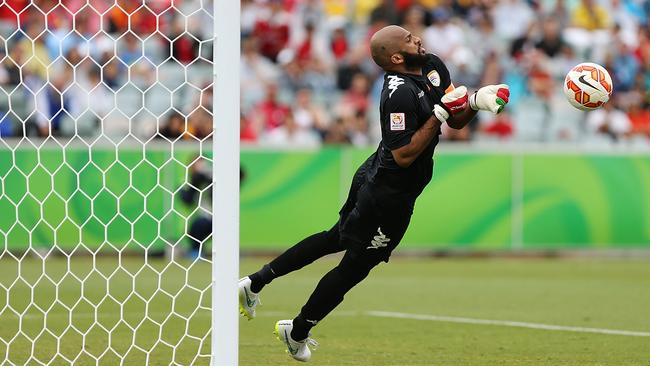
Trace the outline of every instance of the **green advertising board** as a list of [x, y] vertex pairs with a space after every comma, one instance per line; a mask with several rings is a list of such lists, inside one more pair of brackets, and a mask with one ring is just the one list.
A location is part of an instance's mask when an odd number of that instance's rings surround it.
[[[489, 149], [447, 149], [443, 145], [436, 155], [434, 178], [418, 201], [410, 227], [400, 247], [423, 249], [463, 248], [472, 249], [613, 248], [650, 247], [650, 154], [510, 151]], [[153, 149], [78, 146], [0, 149], [0, 241], [6, 249], [21, 251], [30, 246], [47, 249], [55, 244], [64, 250], [93, 250], [112, 247], [117, 249], [163, 251], [168, 246], [183, 243], [187, 225], [191, 222], [196, 206], [189, 206], [179, 200], [179, 192], [185, 185], [188, 165], [198, 154], [190, 144], [172, 150], [155, 144]], [[241, 249], [281, 250], [312, 233], [328, 229], [336, 222], [339, 208], [346, 197], [352, 175], [372, 150], [334, 147], [311, 151], [243, 150], [240, 163], [246, 175], [241, 187]]]
[[[650, 247], [650, 154], [512, 151], [488, 149], [446, 149], [443, 145], [436, 154], [433, 180], [418, 200], [410, 227], [400, 248], [537, 249], [600, 247], [619, 248]], [[337, 220], [337, 212], [345, 198], [353, 172], [372, 151], [334, 148], [310, 152], [281, 152], [255, 151], [242, 153], [242, 164], [248, 173], [241, 192], [241, 236], [243, 248], [286, 248], [310, 233], [328, 229]]]

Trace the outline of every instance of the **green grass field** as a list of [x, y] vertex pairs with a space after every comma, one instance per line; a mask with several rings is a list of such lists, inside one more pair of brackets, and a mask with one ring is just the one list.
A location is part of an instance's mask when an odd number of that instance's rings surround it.
[[[570, 332], [372, 316], [368, 311], [386, 311], [399, 313], [527, 322], [560, 325], [650, 332], [650, 261], [497, 259], [467, 260], [396, 259], [375, 269], [369, 278], [350, 293], [343, 304], [314, 330], [314, 337], [321, 343], [312, 360], [313, 365], [608, 365], [650, 365], [650, 337], [639, 337]], [[210, 320], [209, 301], [210, 266], [206, 263], [168, 263], [157, 258], [144, 267], [142, 259], [124, 257], [121, 270], [117, 271], [117, 258], [98, 258], [94, 272], [91, 257], [72, 257], [69, 272], [65, 257], [44, 261], [27, 258], [19, 262], [5, 255], [0, 263], [0, 365], [121, 365], [186, 365], [208, 365]], [[323, 274], [336, 264], [336, 258], [327, 258], [271, 284], [264, 291], [258, 318], [250, 322], [242, 320], [240, 328], [240, 365], [295, 365], [272, 334], [274, 321], [293, 317]], [[260, 259], [243, 259], [241, 266], [243, 275], [255, 270], [265, 262]]]
[[192, 263], [188, 261], [168, 262], [158, 259], [151, 259], [146, 266], [142, 258], [124, 257], [120, 269], [117, 256], [98, 258], [93, 271], [92, 257], [71, 257], [69, 266], [64, 258], [49, 259], [44, 262], [39, 259], [28, 258], [18, 261], [4, 255], [0, 265], [0, 365], [35, 365], [47, 364], [84, 366], [89, 365], [208, 365], [210, 348], [210, 286], [211, 270], [209, 263], [202, 261]]
[[[313, 330], [313, 336], [321, 345], [312, 357], [313, 365], [527, 365], [574, 365], [578, 366], [597, 365], [650, 365], [650, 337], [637, 337], [529, 329], [490, 325], [479, 325], [368, 316], [367, 311], [381, 311], [541, 323], [547, 324], [650, 332], [650, 262], [646, 261], [506, 259], [490, 260], [411, 260], [398, 258], [375, 269], [365, 281], [349, 293], [342, 305]], [[337, 263], [333, 260], [324, 260], [298, 272], [277, 280], [264, 290], [258, 319], [240, 324], [240, 365], [288, 365], [296, 363], [283, 352], [281, 344], [272, 335], [273, 323], [280, 318], [291, 318], [298, 311], [321, 276]], [[256, 270], [264, 261], [246, 259], [242, 264], [242, 274]]]

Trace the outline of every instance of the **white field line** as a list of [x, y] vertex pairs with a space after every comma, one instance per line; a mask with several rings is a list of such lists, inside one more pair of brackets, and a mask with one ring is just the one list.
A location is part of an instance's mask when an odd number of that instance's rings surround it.
[[555, 325], [514, 321], [500, 320], [493, 320], [457, 317], [415, 314], [395, 312], [379, 311], [369, 311], [364, 313], [369, 316], [376, 317], [406, 319], [432, 321], [458, 323], [481, 325], [491, 325], [523, 328], [543, 330], [602, 334], [641, 337], [650, 337], [650, 332], [619, 330], [599, 328], [595, 328]]
[[[524, 328], [541, 330], [574, 332], [613, 335], [640, 337], [650, 337], [650, 332], [622, 330], [599, 328], [568, 326], [524, 322], [503, 320], [494, 320], [458, 317], [442, 316], [382, 311], [368, 311], [364, 312], [354, 311], [337, 311], [329, 315], [337, 317], [363, 316], [418, 320], [481, 325], [491, 325]], [[265, 318], [271, 317], [278, 318], [291, 318], [295, 316], [295, 313], [279, 311], [262, 311], [258, 312], [258, 317]], [[186, 318], [207, 317], [211, 317], [211, 313], [207, 310], [201, 309], [191, 316], [187, 316], [183, 311], [182, 316]], [[95, 314], [91, 312], [73, 312], [73, 319], [83, 319], [94, 318]], [[168, 316], [171, 313], [157, 312], [150, 312], [146, 314], [149, 317], [159, 318]], [[64, 312], [49, 313], [47, 318], [60, 317], [68, 317], [70, 313]], [[26, 320], [37, 319], [42, 319], [42, 316], [31, 314], [26, 314], [21, 317]], [[119, 311], [111, 314], [103, 313], [98, 313], [99, 317], [120, 317]], [[131, 312], [123, 314], [125, 317], [142, 316], [145, 312]], [[4, 313], [0, 319], [7, 317]]]

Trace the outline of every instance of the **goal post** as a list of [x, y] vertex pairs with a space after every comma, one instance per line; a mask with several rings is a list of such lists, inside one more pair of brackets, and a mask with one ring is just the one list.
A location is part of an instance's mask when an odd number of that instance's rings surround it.
[[[235, 365], [237, 361], [238, 182], [239, 2], [224, 0], [76, 0], [68, 1], [0, 1], [0, 241], [0, 365]], [[215, 31], [224, 35], [223, 42], [216, 42]], [[218, 239], [213, 246], [213, 228]]]
[[237, 281], [239, 269], [239, 161], [239, 123], [240, 83], [239, 76], [240, 54], [240, 1], [216, 0], [215, 5], [215, 39], [214, 66], [215, 70], [214, 117], [214, 137], [213, 230], [215, 241], [213, 248], [213, 279], [212, 340], [213, 366], [236, 366], [238, 362], [238, 326]]

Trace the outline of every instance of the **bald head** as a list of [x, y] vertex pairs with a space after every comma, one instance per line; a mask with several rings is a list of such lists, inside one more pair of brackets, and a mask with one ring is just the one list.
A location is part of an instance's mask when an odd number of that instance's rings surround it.
[[383, 28], [376, 32], [371, 38], [370, 43], [371, 55], [376, 64], [386, 71], [404, 72], [421, 74], [421, 68], [426, 62], [427, 57], [425, 51], [421, 46], [421, 42], [420, 38], [413, 35], [407, 30], [394, 24]]
[[392, 64], [391, 59], [392, 55], [399, 52], [402, 48], [402, 45], [406, 37], [409, 33], [407, 30], [399, 26], [393, 25], [389, 25], [379, 30], [371, 37], [370, 44], [371, 54], [374, 61], [377, 65], [384, 69], [388, 67]]

